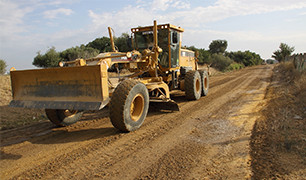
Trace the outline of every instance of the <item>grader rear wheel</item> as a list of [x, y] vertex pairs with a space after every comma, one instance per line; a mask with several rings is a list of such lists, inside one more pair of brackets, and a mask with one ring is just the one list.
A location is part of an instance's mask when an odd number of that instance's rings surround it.
[[187, 99], [192, 100], [198, 100], [201, 96], [201, 89], [202, 85], [201, 81], [201, 77], [198, 71], [189, 71], [186, 73], [185, 80], [185, 94]]
[[75, 123], [81, 118], [83, 113], [82, 111], [72, 110], [53, 109], [45, 109], [45, 112], [49, 120], [54, 124], [58, 126], [67, 126]]
[[133, 131], [137, 129], [141, 126], [145, 119], [148, 111], [149, 105], [149, 96], [148, 91], [146, 87], [143, 83], [138, 82], [134, 80], [125, 80], [118, 85], [113, 94], [111, 99], [109, 109], [110, 107], [110, 118], [113, 126], [123, 132], [128, 132]]
[[206, 96], [208, 94], [209, 86], [209, 77], [207, 71], [203, 70], [200, 70], [199, 72], [201, 76], [201, 80], [202, 84], [201, 94], [202, 96]]

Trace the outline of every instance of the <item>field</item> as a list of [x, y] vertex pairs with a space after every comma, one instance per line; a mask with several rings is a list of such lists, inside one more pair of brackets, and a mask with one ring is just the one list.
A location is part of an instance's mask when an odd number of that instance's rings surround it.
[[97, 112], [86, 112], [82, 120], [71, 126], [58, 128], [51, 124], [45, 117], [43, 110], [35, 110], [11, 108], [6, 105], [11, 101], [9, 76], [1, 76], [1, 129], [1, 146], [0, 179], [138, 179], [304, 179], [306, 175], [306, 124], [305, 120], [306, 84], [305, 74], [297, 73], [289, 63], [280, 65], [266, 65], [250, 67], [234, 72], [214, 74], [211, 78], [209, 94], [197, 101], [186, 101], [183, 92], [176, 91], [171, 94], [173, 99], [179, 104], [180, 111], [171, 113], [158, 111], [154, 108], [150, 108], [148, 116], [140, 129], [130, 133], [121, 133], [112, 126], [109, 120], [107, 108]]

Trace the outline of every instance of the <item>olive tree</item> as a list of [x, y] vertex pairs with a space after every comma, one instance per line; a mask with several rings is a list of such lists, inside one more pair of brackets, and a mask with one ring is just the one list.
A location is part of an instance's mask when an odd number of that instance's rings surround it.
[[0, 73], [1, 75], [5, 74], [7, 65], [5, 61], [1, 59], [0, 60]]
[[211, 54], [216, 54], [220, 53], [223, 54], [227, 48], [228, 44], [226, 40], [214, 40], [210, 43], [209, 48], [209, 52], [210, 50]]
[[60, 53], [55, 50], [55, 47], [53, 47], [49, 49], [45, 54], [40, 54], [42, 53], [38, 52], [36, 57], [35, 57], [33, 62], [32, 63], [34, 66], [46, 68], [49, 67], [54, 67], [58, 66], [58, 65], [61, 60]]
[[276, 59], [275, 60], [279, 61], [280, 62], [285, 61], [285, 59], [286, 57], [291, 55], [294, 51], [295, 49], [292, 45], [292, 47], [284, 43], [281, 43], [278, 50], [274, 51], [272, 57]]

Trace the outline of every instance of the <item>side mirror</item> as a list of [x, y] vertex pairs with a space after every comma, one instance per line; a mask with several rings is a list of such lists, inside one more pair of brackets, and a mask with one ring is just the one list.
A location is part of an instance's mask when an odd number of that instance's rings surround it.
[[175, 30], [173, 33], [172, 31], [172, 44], [177, 44], [178, 42], [178, 34]]

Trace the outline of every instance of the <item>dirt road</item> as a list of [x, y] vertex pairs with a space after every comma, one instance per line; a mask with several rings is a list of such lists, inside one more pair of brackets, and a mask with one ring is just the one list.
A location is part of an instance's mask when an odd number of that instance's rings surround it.
[[107, 109], [97, 113], [87, 113], [81, 121], [69, 127], [61, 128], [56, 128], [48, 122], [44, 122], [26, 127], [1, 132], [1, 144], [0, 179], [35, 179], [39, 178], [48, 179], [249, 179], [252, 174], [249, 151], [249, 142], [254, 123], [260, 114], [259, 111], [265, 103], [264, 99], [267, 85], [269, 85], [272, 72], [272, 66], [257, 66], [226, 74], [215, 76], [210, 79], [210, 88], [209, 95], [197, 101], [186, 101], [182, 92], [176, 92], [172, 94], [174, 100], [179, 103], [180, 111], [172, 113], [162, 112], [151, 109], [143, 125], [139, 130], [127, 134], [121, 133], [113, 128], [107, 116]]

